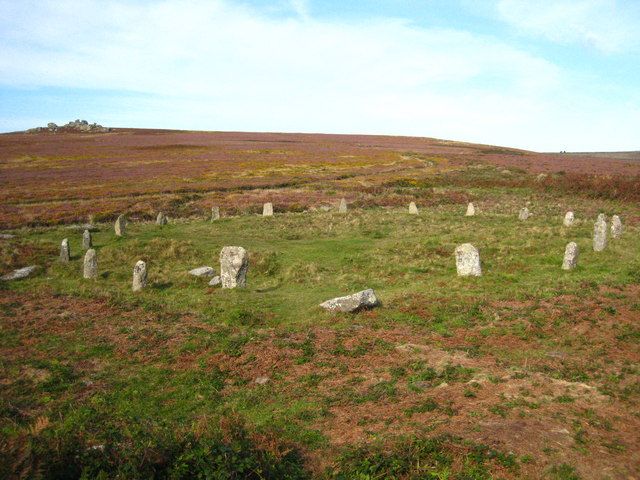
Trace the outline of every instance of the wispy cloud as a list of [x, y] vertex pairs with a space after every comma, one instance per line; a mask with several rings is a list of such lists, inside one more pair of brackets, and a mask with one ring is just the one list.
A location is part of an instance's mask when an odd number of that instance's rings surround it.
[[[303, 1], [291, 3], [298, 15], [266, 15], [253, 8], [216, 0], [168, 0], [153, 2], [43, 0], [18, 2], [0, 1], [0, 87], [56, 87], [141, 92], [151, 95], [133, 103], [130, 97], [123, 103], [120, 116], [111, 117], [119, 125], [198, 129], [345, 132], [423, 135], [543, 149], [565, 149], [582, 140], [580, 123], [573, 125], [571, 115], [584, 123], [585, 112], [571, 107], [580, 102], [563, 69], [540, 57], [510, 45], [497, 38], [454, 29], [420, 27], [404, 21], [381, 18], [347, 22], [313, 19]], [[608, 107], [627, 119], [635, 113]], [[613, 132], [618, 140], [624, 128]]]
[[564, 44], [577, 43], [608, 53], [622, 52], [637, 49], [640, 45], [640, 5], [637, 1], [625, 2], [614, 0], [499, 0], [497, 4], [498, 11], [502, 19], [526, 33], [543, 36], [550, 40]]

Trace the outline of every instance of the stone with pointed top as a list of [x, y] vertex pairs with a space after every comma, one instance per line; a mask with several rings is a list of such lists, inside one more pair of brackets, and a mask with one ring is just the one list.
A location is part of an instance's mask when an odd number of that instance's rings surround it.
[[114, 225], [115, 234], [118, 236], [122, 236], [125, 234], [126, 226], [127, 222], [125, 216], [121, 214], [122, 215], [119, 215]]
[[238, 287], [246, 287], [246, 275], [248, 268], [248, 256], [247, 252], [243, 247], [235, 246], [226, 246], [221, 250], [220, 257], [220, 275], [222, 288], [226, 289], [230, 289]]
[[564, 257], [562, 267], [563, 270], [572, 270], [577, 266], [579, 254], [579, 247], [575, 242], [571, 242], [566, 245]]
[[268, 203], [264, 203], [263, 208], [263, 214], [262, 214], [264, 217], [273, 216], [273, 206], [271, 202], [266, 202]]
[[598, 218], [594, 225], [593, 245], [593, 249], [596, 253], [602, 251], [606, 248], [608, 240], [607, 237], [607, 223], [603, 214], [600, 214]]
[[623, 232], [623, 225], [621, 220], [619, 216], [615, 214], [612, 218], [611, 223], [611, 227], [610, 229], [612, 238], [617, 239], [621, 237]]
[[146, 263], [140, 259], [134, 266], [133, 275], [132, 290], [135, 292], [142, 290], [147, 284], [147, 270]]
[[416, 215], [419, 213], [415, 202], [410, 202], [409, 207], [409, 213], [412, 214]]
[[468, 204], [465, 216], [475, 216], [476, 211], [475, 210], [474, 204], [470, 202]]
[[340, 201], [338, 211], [338, 213], [347, 213], [347, 203], [345, 198], [342, 198]]
[[467, 243], [459, 246], [455, 249], [456, 267], [458, 276], [481, 276], [482, 274], [479, 252], [472, 244]]
[[212, 207], [211, 208], [211, 222], [213, 222], [220, 219], [220, 210], [218, 206], [214, 206]]
[[83, 277], [86, 279], [97, 279], [98, 275], [97, 257], [95, 249], [89, 249], [85, 254], [83, 264]]
[[59, 257], [61, 262], [66, 263], [70, 262], [70, 250], [69, 243], [68, 239], [65, 238], [61, 243], [60, 251], [60, 255]]
[[564, 227], [569, 227], [573, 225], [575, 218], [574, 212], [570, 211], [567, 211], [565, 215], [563, 222]]
[[83, 233], [82, 243], [83, 249], [87, 250], [91, 248], [92, 248], [92, 237], [91, 232], [87, 229], [85, 229]]
[[320, 304], [320, 307], [331, 312], [344, 312], [349, 313], [378, 306], [380, 302], [376, 296], [373, 289], [367, 289], [351, 295], [330, 299]]
[[523, 207], [520, 211], [518, 217], [520, 221], [525, 221], [532, 215], [527, 207]]
[[168, 222], [168, 218], [163, 212], [159, 212], [156, 219], [156, 224], [160, 226], [163, 226], [167, 224]]

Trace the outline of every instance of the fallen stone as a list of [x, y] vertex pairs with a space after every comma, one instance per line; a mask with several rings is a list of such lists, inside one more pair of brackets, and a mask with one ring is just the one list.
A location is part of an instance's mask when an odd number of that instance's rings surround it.
[[347, 203], [345, 198], [342, 198], [339, 205], [338, 212], [339, 213], [347, 213]]
[[472, 244], [467, 243], [459, 246], [455, 249], [456, 267], [458, 276], [481, 276], [482, 274], [479, 252]]
[[607, 223], [603, 214], [600, 214], [597, 220], [594, 225], [593, 245], [593, 249], [596, 253], [602, 251], [606, 248], [608, 240], [607, 237]]
[[623, 225], [621, 220], [619, 216], [615, 214], [612, 218], [611, 223], [611, 227], [610, 229], [612, 238], [617, 239], [621, 237], [623, 232]]
[[210, 281], [208, 284], [210, 286], [217, 286], [221, 284], [221, 277], [219, 276], [214, 276]]
[[246, 286], [246, 275], [248, 268], [248, 255], [246, 251], [243, 247], [233, 246], [227, 246], [222, 249], [220, 255], [220, 275], [222, 288], [226, 289], [230, 289], [238, 287], [242, 288]]
[[92, 248], [92, 237], [91, 232], [87, 229], [85, 229], [83, 233], [82, 245], [83, 249], [87, 250], [91, 248]]
[[97, 279], [98, 275], [97, 257], [95, 249], [89, 249], [85, 254], [84, 258], [83, 267], [83, 277], [86, 279]]
[[259, 385], [264, 385], [270, 381], [268, 380], [270, 380], [268, 376], [258, 376], [253, 382]]
[[416, 215], [419, 213], [416, 205], [415, 202], [411, 202], [409, 205], [409, 213], [412, 214]]
[[10, 234], [0, 233], [0, 239], [10, 239], [15, 238], [15, 235]]
[[190, 270], [188, 273], [191, 275], [198, 277], [211, 277], [215, 275], [215, 271], [212, 267], [208, 266], [203, 266]]
[[147, 281], [147, 271], [146, 264], [143, 260], [139, 260], [134, 267], [133, 274], [132, 290], [135, 292], [139, 291], [146, 287]]
[[220, 219], [220, 210], [218, 206], [213, 206], [215, 207], [211, 207], [211, 222], [213, 222]]
[[380, 303], [373, 289], [367, 289], [348, 296], [339, 297], [328, 300], [320, 304], [320, 307], [331, 312], [345, 312], [350, 313], [365, 309], [373, 308], [379, 305]]
[[156, 224], [160, 226], [163, 226], [167, 224], [168, 222], [168, 218], [164, 214], [163, 212], [159, 212], [156, 219]]
[[119, 215], [114, 225], [115, 234], [118, 236], [122, 236], [125, 234], [126, 226], [126, 219], [124, 215]]
[[64, 263], [68, 263], [70, 260], [70, 249], [68, 239], [65, 238], [61, 243], [60, 251], [60, 255], [59, 257], [60, 261]]
[[268, 202], [263, 205], [263, 215], [264, 217], [273, 216], [273, 207], [272, 203]]
[[465, 216], [475, 216], [475, 209], [474, 204], [470, 202], [469, 204], [468, 202], [467, 210]]
[[575, 242], [571, 242], [567, 244], [565, 251], [562, 267], [563, 270], [570, 270], [574, 269], [577, 265], [579, 254], [579, 247]]
[[575, 218], [574, 212], [570, 211], [567, 211], [565, 215], [563, 222], [564, 227], [569, 227], [573, 225]]
[[17, 280], [26, 278], [32, 274], [37, 268], [37, 266], [29, 266], [14, 270], [14, 271], [1, 277], [0, 276], [0, 280], [7, 281]]
[[518, 218], [522, 221], [526, 221], [531, 215], [528, 208], [526, 207], [525, 207], [520, 210]]

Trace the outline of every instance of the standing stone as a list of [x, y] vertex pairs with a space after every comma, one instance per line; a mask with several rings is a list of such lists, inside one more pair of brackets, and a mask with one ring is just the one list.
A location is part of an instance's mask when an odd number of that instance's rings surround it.
[[519, 220], [524, 221], [526, 221], [530, 216], [531, 215], [528, 208], [526, 207], [525, 207], [521, 209], [519, 213]]
[[345, 198], [342, 198], [339, 205], [338, 212], [342, 214], [347, 213], [347, 203]]
[[565, 251], [562, 267], [563, 270], [570, 270], [574, 269], [577, 265], [579, 254], [579, 247], [575, 242], [571, 242], [567, 244]]
[[84, 257], [83, 270], [83, 277], [86, 279], [97, 279], [98, 275], [97, 257], [95, 249], [88, 249]]
[[70, 249], [68, 239], [64, 238], [61, 244], [60, 253], [60, 261], [64, 263], [68, 263], [70, 260]]
[[570, 211], [568, 211], [565, 215], [563, 222], [564, 227], [569, 227], [573, 225], [575, 219], [574, 212]]
[[118, 236], [122, 236], [125, 234], [126, 224], [126, 219], [124, 215], [119, 215], [114, 225], [115, 233]]
[[410, 202], [409, 209], [409, 213], [412, 214], [416, 215], [419, 213], [416, 205], [415, 202]]
[[215, 206], [211, 208], [211, 222], [213, 222], [220, 219], [220, 210], [218, 206]]
[[222, 288], [227, 288], [246, 287], [246, 275], [248, 267], [248, 256], [246, 251], [243, 247], [231, 246], [227, 246], [222, 249], [220, 255], [220, 275]]
[[600, 213], [599, 215], [598, 213], [597, 221], [602, 221], [606, 222], [606, 215], [604, 213]]
[[143, 260], [139, 260], [134, 267], [133, 273], [133, 277], [132, 290], [135, 292], [142, 290], [146, 286], [147, 282], [147, 271], [146, 264]]
[[95, 225], [95, 216], [92, 214], [91, 213], [88, 217], [88, 225], [92, 226]]
[[596, 253], [602, 251], [606, 248], [607, 244], [607, 223], [605, 219], [603, 214], [600, 214], [594, 226], [593, 249]]
[[615, 214], [612, 218], [611, 225], [611, 236], [615, 239], [620, 238], [623, 232], [623, 225], [619, 216]]
[[159, 212], [157, 216], [156, 223], [158, 225], [162, 226], [167, 224], [168, 222], [168, 218], [164, 214], [163, 212]]
[[91, 233], [89, 230], [85, 229], [83, 233], [83, 237], [82, 242], [83, 249], [87, 250], [91, 248], [92, 248], [92, 238]]
[[468, 202], [467, 210], [465, 216], [475, 216], [475, 209], [474, 204], [470, 202], [469, 204]]
[[455, 253], [457, 272], [458, 276], [482, 276], [479, 252], [472, 244], [467, 243], [459, 246], [455, 249]]
[[273, 206], [271, 202], [268, 202], [263, 205], [263, 215], [264, 217], [273, 216]]

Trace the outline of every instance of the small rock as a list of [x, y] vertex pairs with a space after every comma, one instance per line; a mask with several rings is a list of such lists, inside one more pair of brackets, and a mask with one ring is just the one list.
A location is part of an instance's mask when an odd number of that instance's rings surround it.
[[217, 286], [221, 284], [221, 277], [219, 276], [214, 276], [210, 281], [208, 284], [210, 286]]
[[570, 211], [567, 211], [565, 215], [563, 222], [564, 227], [569, 227], [573, 225], [575, 218], [574, 212]]
[[409, 213], [412, 214], [416, 215], [419, 213], [415, 202], [410, 202], [409, 209]]
[[264, 203], [263, 208], [263, 214], [262, 214], [264, 217], [273, 216], [273, 206], [271, 202], [266, 202], [268, 203]]
[[566, 247], [563, 261], [562, 270], [570, 270], [574, 269], [577, 265], [579, 254], [579, 249], [578, 245], [574, 242], [570, 242]]
[[459, 246], [455, 249], [456, 267], [458, 276], [481, 276], [482, 274], [479, 252], [472, 244], [467, 243]]
[[60, 261], [64, 263], [68, 263], [70, 260], [70, 249], [68, 239], [65, 238], [61, 243], [60, 251], [60, 255], [59, 257]]
[[264, 385], [270, 381], [268, 380], [270, 380], [268, 376], [258, 376], [253, 382], [259, 385]]
[[133, 274], [132, 290], [135, 292], [139, 291], [146, 287], [147, 281], [147, 271], [146, 264], [143, 260], [139, 260], [134, 267]]
[[338, 213], [345, 214], [343, 213], [347, 213], [347, 203], [345, 198], [342, 198], [339, 204], [338, 211]]
[[222, 249], [220, 255], [220, 273], [222, 288], [229, 289], [246, 286], [246, 275], [248, 268], [248, 255], [246, 251], [243, 247], [233, 246], [227, 246]]
[[1, 277], [0, 276], [0, 280], [7, 281], [23, 279], [27, 277], [37, 269], [37, 266], [33, 266], [29, 266], [14, 270], [14, 271]]
[[191, 275], [198, 277], [211, 277], [215, 275], [215, 271], [212, 267], [208, 266], [203, 266], [190, 270], [188, 273]]
[[527, 207], [523, 207], [520, 211], [518, 216], [519, 220], [524, 221], [525, 221], [532, 215]]
[[475, 209], [474, 204], [470, 202], [469, 204], [468, 202], [467, 210], [465, 216], [475, 216]]
[[320, 307], [332, 312], [355, 312], [362, 309], [372, 308], [378, 306], [380, 303], [373, 289], [367, 289], [351, 295], [330, 299], [320, 304]]

